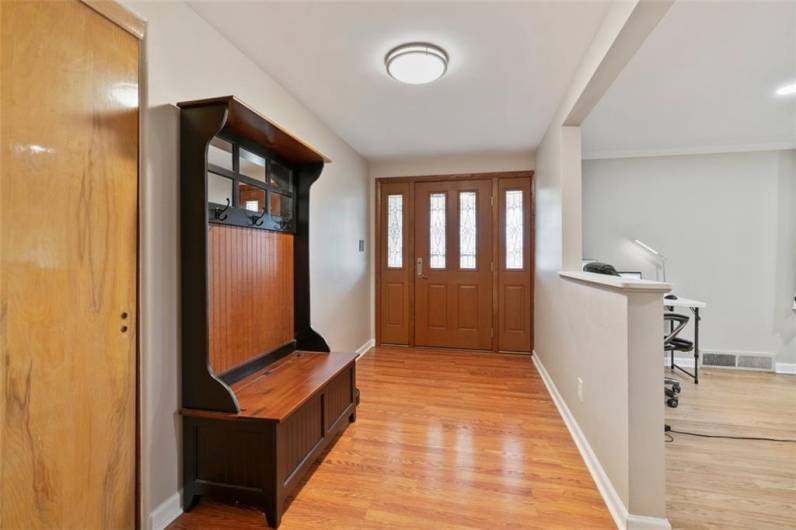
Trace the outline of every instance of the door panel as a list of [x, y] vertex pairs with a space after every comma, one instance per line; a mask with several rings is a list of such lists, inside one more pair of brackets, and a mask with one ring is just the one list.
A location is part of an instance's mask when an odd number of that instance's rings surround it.
[[414, 199], [415, 279], [415, 345], [477, 349], [492, 349], [492, 233], [491, 180], [459, 180], [438, 182], [420, 182], [415, 184]]
[[0, 215], [0, 305], [2, 312], [0, 348], [0, 528], [131, 528], [135, 527], [136, 379], [136, 309], [138, 125], [138, 39], [86, 6], [74, 0], [62, 2], [0, 2], [1, 35], [0, 144], [2, 149]]
[[380, 294], [378, 323], [380, 335], [380, 342], [390, 344], [409, 345], [410, 341], [411, 279], [411, 265], [409, 218], [410, 206], [409, 183], [383, 183], [380, 188], [379, 207], [379, 233], [378, 262], [380, 278]]
[[499, 302], [498, 319], [498, 345], [500, 350], [507, 351], [530, 352], [533, 332], [532, 303], [533, 298], [531, 240], [533, 229], [531, 214], [532, 201], [530, 180], [526, 178], [499, 179], [498, 190], [499, 220], [498, 297]]

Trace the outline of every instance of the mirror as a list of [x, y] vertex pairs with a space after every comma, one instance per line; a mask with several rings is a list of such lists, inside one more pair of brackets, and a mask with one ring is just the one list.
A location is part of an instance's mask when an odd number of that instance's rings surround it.
[[288, 196], [273, 192], [269, 192], [269, 203], [270, 213], [272, 217], [276, 217], [283, 221], [287, 221], [291, 220], [293, 216], [292, 205], [292, 199]]
[[244, 183], [239, 183], [239, 203], [240, 207], [249, 211], [257, 213], [262, 212], [265, 206], [265, 197], [266, 193], [263, 189]]
[[271, 185], [278, 189], [287, 191], [290, 189], [291, 181], [291, 170], [280, 164], [272, 160], [271, 162], [270, 181]]
[[266, 182], [266, 162], [264, 158], [249, 151], [241, 147], [239, 150], [239, 173], [245, 176], [262, 182]]
[[232, 144], [218, 137], [214, 137], [208, 147], [208, 163], [233, 172], [233, 165]]
[[207, 176], [207, 190], [208, 202], [226, 206], [228, 200], [230, 205], [232, 204], [233, 196], [233, 180], [208, 171]]

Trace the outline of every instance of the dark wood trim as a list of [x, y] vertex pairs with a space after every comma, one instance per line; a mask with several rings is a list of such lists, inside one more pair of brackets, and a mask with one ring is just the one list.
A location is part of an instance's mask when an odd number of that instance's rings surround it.
[[492, 177], [492, 196], [490, 201], [492, 212], [492, 227], [493, 233], [492, 256], [491, 271], [492, 269], [492, 351], [499, 351], [499, 290], [498, 286], [500, 237], [499, 220], [499, 192], [498, 177]]
[[[410, 347], [415, 347], [415, 262], [414, 225], [415, 183], [479, 179], [488, 179], [492, 180], [493, 240], [492, 260], [493, 288], [492, 351], [504, 353], [499, 349], [498, 329], [499, 323], [499, 285], [498, 277], [500, 257], [499, 252], [500, 233], [499, 222], [499, 188], [498, 183], [499, 179], [526, 178], [531, 179], [531, 209], [530, 220], [531, 238], [530, 245], [531, 307], [531, 323], [534, 317], [533, 280], [535, 265], [535, 205], [534, 201], [535, 187], [534, 170], [516, 170], [518, 171], [467, 173], [414, 176], [375, 177], [375, 243], [374, 247], [376, 254], [374, 261], [375, 271], [375, 304], [374, 319], [376, 345], [382, 345], [380, 328], [381, 318], [381, 270], [383, 263], [383, 245], [381, 234], [384, 213], [381, 206], [382, 183], [399, 182], [409, 183], [409, 227], [405, 227], [409, 232], [409, 254], [411, 267], [410, 282]], [[533, 324], [531, 330], [531, 351], [533, 351]]]
[[376, 180], [374, 192], [374, 237], [375, 241], [373, 246], [375, 254], [374, 259], [374, 305], [375, 303], [374, 311], [375, 345], [382, 345], [381, 334], [381, 271], [383, 262], [382, 251], [383, 244], [381, 235], [382, 215], [383, 215], [381, 201], [381, 182]]
[[249, 138], [256, 144], [268, 150], [280, 153], [282, 158], [289, 162], [296, 164], [319, 163], [331, 163], [330, 159], [303, 140], [287, 132], [272, 120], [262, 115], [239, 99], [233, 96], [218, 97], [177, 103], [181, 109], [222, 106], [229, 108], [229, 121], [227, 125], [228, 133], [245, 138]]
[[239, 406], [236, 398], [230, 387], [215, 375], [209, 365], [208, 254], [208, 226], [206, 156], [207, 146], [213, 137], [221, 131], [227, 122], [229, 112], [226, 105], [184, 107], [180, 112], [181, 130], [180, 137], [181, 143], [180, 152], [181, 168], [180, 191], [181, 261], [182, 267], [181, 284], [182, 332], [182, 407], [238, 412]]
[[243, 365], [233, 369], [221, 375], [220, 379], [230, 386], [257, 371], [277, 361], [296, 350], [296, 341], [293, 340], [270, 352], [266, 352]]
[[295, 316], [294, 324], [297, 349], [312, 351], [329, 352], [330, 348], [322, 336], [312, 329], [310, 315], [310, 278], [309, 233], [310, 211], [310, 187], [319, 177], [323, 168], [323, 163], [316, 163], [300, 167], [293, 173], [296, 180], [296, 198], [294, 206], [296, 221], [296, 228], [294, 244], [294, 294]]
[[506, 178], [533, 177], [534, 170], [519, 170], [517, 171], [495, 172], [465, 173], [457, 174], [447, 174], [420, 176], [377, 177], [375, 182], [432, 182], [439, 181], [479, 179]]

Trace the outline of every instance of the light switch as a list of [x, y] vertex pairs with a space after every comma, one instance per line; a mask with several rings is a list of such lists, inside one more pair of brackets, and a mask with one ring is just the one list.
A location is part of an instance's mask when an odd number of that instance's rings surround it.
[[358, 245], [358, 247], [360, 252], [364, 252], [365, 248], [365, 241], [362, 239], [360, 239]]

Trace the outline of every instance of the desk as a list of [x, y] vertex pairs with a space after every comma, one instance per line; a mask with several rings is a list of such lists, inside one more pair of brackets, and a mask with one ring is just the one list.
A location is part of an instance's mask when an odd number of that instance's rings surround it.
[[706, 302], [680, 297], [673, 299], [667, 299], [663, 297], [663, 304], [666, 309], [672, 311], [676, 308], [689, 308], [694, 316], [694, 359], [695, 365], [693, 374], [675, 364], [672, 356], [671, 366], [672, 370], [678, 369], [694, 379], [694, 383], [698, 385], [699, 351], [699, 323], [701, 319], [699, 311], [707, 306]]

